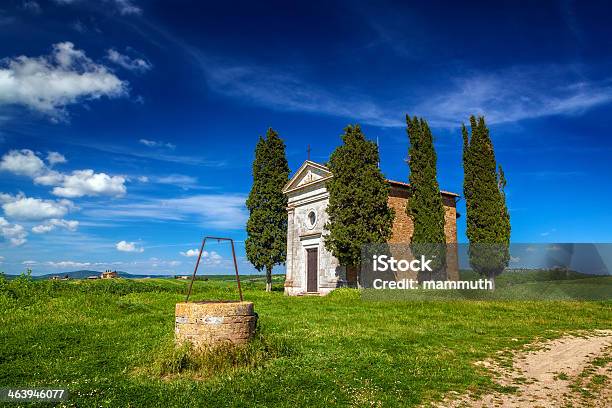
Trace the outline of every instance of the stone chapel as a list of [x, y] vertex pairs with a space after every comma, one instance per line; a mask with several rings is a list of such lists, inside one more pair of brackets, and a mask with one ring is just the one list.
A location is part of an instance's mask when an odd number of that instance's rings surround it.
[[[347, 271], [325, 247], [323, 241], [326, 233], [324, 226], [328, 219], [326, 211], [329, 197], [325, 184], [333, 176], [329, 169], [323, 165], [307, 160], [299, 168], [283, 189], [288, 198], [288, 219], [285, 294], [290, 295], [316, 294], [324, 295], [339, 287], [357, 285], [359, 271]], [[389, 206], [396, 211], [389, 243], [409, 243], [413, 228], [412, 222], [405, 211], [407, 201], [410, 195], [409, 184], [389, 179], [390, 191], [388, 200]], [[445, 191], [441, 191], [445, 213], [445, 232], [447, 244], [457, 242], [456, 220], [458, 216], [456, 209], [457, 194]], [[458, 265], [456, 246], [454, 251], [447, 251], [447, 269], [450, 279], [457, 279]]]

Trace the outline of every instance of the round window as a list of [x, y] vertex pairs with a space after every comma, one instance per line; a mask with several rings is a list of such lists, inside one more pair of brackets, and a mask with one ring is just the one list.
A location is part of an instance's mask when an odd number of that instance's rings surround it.
[[316, 218], [316, 214], [314, 210], [311, 210], [308, 214], [307, 216], [308, 220], [308, 225], [311, 229], [312, 228], [315, 226], [317, 220]]

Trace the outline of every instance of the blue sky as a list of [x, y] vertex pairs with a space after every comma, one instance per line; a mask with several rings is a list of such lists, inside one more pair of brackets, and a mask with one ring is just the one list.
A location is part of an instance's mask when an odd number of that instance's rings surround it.
[[[611, 11], [606, 2], [539, 1], [528, 5], [511, 2], [412, 2], [305, 2], [288, 6], [286, 2], [256, 3], [113, 0], [4, 1], [0, 7], [0, 190], [0, 269], [15, 274], [30, 266], [35, 273], [111, 268], [137, 273], [189, 273], [196, 259], [191, 254], [204, 233], [236, 238], [241, 272], [252, 272], [244, 257], [246, 210], [243, 204], [251, 184], [251, 163], [256, 139], [271, 125], [285, 138], [290, 166], [295, 171], [306, 157], [307, 144], [312, 147], [312, 159], [323, 163], [339, 142], [343, 126], [359, 122], [369, 138], [380, 142], [382, 171], [391, 179], [407, 181], [405, 114], [424, 116], [433, 127], [438, 155], [438, 178], [443, 189], [462, 193], [460, 124], [472, 114], [485, 114], [491, 130], [498, 160], [505, 168], [514, 242], [612, 242], [612, 214], [609, 210], [612, 98], [612, 42]], [[228, 272], [231, 265], [227, 245], [213, 244], [204, 267], [206, 272]], [[465, 242], [465, 219], [459, 218], [459, 242]]]

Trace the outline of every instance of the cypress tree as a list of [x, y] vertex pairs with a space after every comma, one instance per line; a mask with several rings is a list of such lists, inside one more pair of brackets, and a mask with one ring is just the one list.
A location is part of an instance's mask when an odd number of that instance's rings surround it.
[[389, 185], [378, 167], [379, 159], [378, 145], [367, 140], [358, 125], [348, 125], [342, 136], [343, 144], [337, 147], [330, 157], [328, 166], [334, 176], [326, 183], [329, 194], [329, 203], [327, 207], [328, 221], [324, 227], [329, 231], [325, 238], [325, 246], [339, 261], [341, 265], [354, 268], [360, 265], [362, 246], [366, 244], [377, 244], [386, 243], [391, 234], [394, 214], [388, 203]]
[[[407, 131], [410, 144], [409, 157], [411, 197], [407, 203], [406, 210], [414, 225], [414, 229], [411, 241], [411, 250], [414, 257], [418, 258], [422, 255], [432, 260], [431, 265], [433, 273], [442, 271], [446, 264], [445, 214], [437, 177], [436, 165], [437, 159], [431, 131], [426, 121], [416, 117], [412, 119], [406, 115]], [[430, 273], [429, 279], [433, 278]]]
[[266, 291], [271, 291], [273, 266], [286, 262], [287, 226], [287, 215], [286, 211], [287, 199], [282, 190], [288, 180], [290, 171], [285, 154], [285, 144], [275, 131], [271, 128], [267, 130], [266, 138], [260, 136], [255, 151], [255, 159], [253, 163], [253, 185], [247, 200], [246, 204], [250, 214], [247, 224], [246, 254], [249, 260], [258, 271], [265, 269], [266, 275]]
[[509, 252], [510, 234], [511, 230], [509, 214], [506, 206], [504, 189], [507, 182], [501, 166], [498, 173], [493, 147], [487, 126], [483, 117], [476, 119], [473, 115], [470, 119], [471, 129], [471, 136], [469, 136], [466, 127], [462, 126], [463, 144], [464, 184], [464, 194], [466, 201], [467, 223], [467, 235], [470, 243], [469, 250], [470, 263], [473, 269], [480, 274], [494, 281], [495, 276], [501, 273], [508, 264], [510, 256]]

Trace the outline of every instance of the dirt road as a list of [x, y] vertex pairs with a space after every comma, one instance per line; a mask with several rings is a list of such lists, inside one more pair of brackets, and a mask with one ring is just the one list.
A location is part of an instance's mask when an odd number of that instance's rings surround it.
[[479, 363], [495, 375], [495, 381], [513, 391], [508, 393], [492, 393], [476, 398], [472, 396], [463, 396], [445, 400], [441, 406], [449, 407], [612, 407], [612, 330], [606, 330], [567, 336], [556, 340], [529, 345], [506, 360], [502, 359], [484, 361]]

